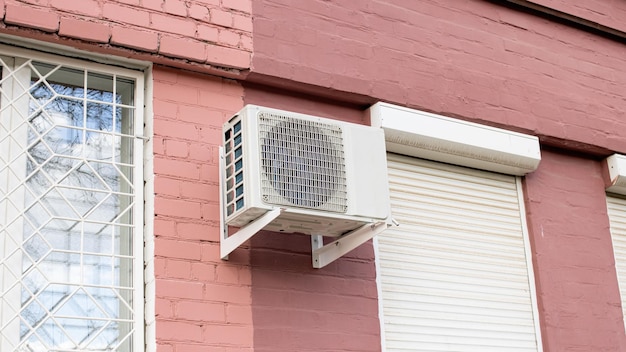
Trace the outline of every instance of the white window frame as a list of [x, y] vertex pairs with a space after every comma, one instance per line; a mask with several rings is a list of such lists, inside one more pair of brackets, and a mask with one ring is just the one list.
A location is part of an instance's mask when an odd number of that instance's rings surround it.
[[[144, 276], [146, 281], [155, 275], [146, 277], [144, 270], [144, 264], [148, 263], [153, 266], [152, 258], [147, 258], [144, 253], [144, 240], [146, 236], [144, 218], [146, 210], [144, 192], [144, 174], [147, 170], [144, 165], [144, 150], [152, 148], [144, 148], [147, 139], [143, 135], [147, 119], [145, 107], [149, 105], [149, 97], [146, 91], [146, 83], [147, 75], [143, 70], [149, 69], [151, 65], [133, 60], [119, 60], [54, 45], [41, 44], [8, 37], [0, 37], [0, 41], [8, 44], [0, 44], [0, 55], [18, 58], [32, 59], [43, 62], [49, 62], [66, 66], [117, 75], [133, 79], [134, 83], [133, 101], [134, 105], [133, 128], [134, 133], [132, 159], [134, 164], [133, 177], [135, 205], [133, 211], [133, 222], [134, 232], [132, 244], [135, 258], [132, 270], [133, 282], [133, 310], [135, 315], [132, 351], [144, 351], [146, 347], [146, 328], [145, 305], [147, 300], [154, 304], [154, 299], [146, 300], [144, 293]], [[78, 59], [74, 57], [82, 57], [85, 59]], [[25, 47], [34, 47], [34, 50]], [[148, 345], [154, 347], [154, 343]], [[59, 54], [49, 54], [54, 52]]]

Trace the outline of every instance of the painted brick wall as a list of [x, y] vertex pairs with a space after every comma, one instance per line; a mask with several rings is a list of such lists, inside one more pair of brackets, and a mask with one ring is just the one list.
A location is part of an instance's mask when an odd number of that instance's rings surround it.
[[311, 262], [311, 237], [303, 235], [272, 233], [261, 233], [252, 239], [251, 250], [252, 276], [252, 308], [254, 328], [254, 351], [259, 352], [292, 351], [322, 351], [326, 352], [343, 351], [365, 352], [381, 350], [374, 254], [371, 242], [366, 243], [338, 260], [321, 269], [313, 269]]
[[607, 27], [626, 32], [626, 23], [623, 18], [626, 18], [626, 2], [622, 1], [604, 0], [532, 0], [528, 3], [534, 3], [569, 14], [591, 21], [598, 23]]
[[[251, 240], [252, 288], [252, 306], [254, 329], [255, 352], [293, 351], [380, 351], [380, 323], [378, 319], [378, 306], [373, 247], [370, 241], [322, 269], [312, 269], [311, 236], [271, 233], [260, 233]], [[300, 96], [277, 90], [246, 87], [244, 100], [246, 104], [264, 105], [297, 112], [361, 123], [366, 121], [363, 111], [353, 106], [332, 104], [310, 96]]]
[[82, 42], [65, 42], [70, 44], [94, 50], [103, 51], [119, 48], [132, 49], [125, 54], [129, 55], [135, 52], [152, 55], [152, 59], [162, 58], [183, 59], [196, 64], [206, 64], [241, 69], [249, 69], [252, 46], [252, 37], [251, 0], [31, 0], [1, 0], [0, 5], [0, 15], [3, 20], [0, 26], [0, 32], [32, 37], [49, 41], [58, 41], [58, 39], [77, 39]]
[[360, 2], [315, 0], [298, 2], [282, 0], [259, 0], [253, 2], [255, 54], [253, 58], [253, 74], [269, 76], [370, 96], [370, 101], [383, 100], [452, 116], [498, 125], [541, 136], [544, 142], [601, 153], [608, 149], [626, 153], [626, 105], [621, 92], [626, 83], [626, 45], [537, 17], [500, 6], [495, 2], [479, 0], [453, 1], [440, 0], [424, 1], [402, 0]]
[[156, 336], [159, 352], [188, 352], [213, 350], [226, 351], [244, 351], [252, 349], [251, 276], [248, 251], [244, 248], [237, 250], [226, 263], [219, 258], [218, 148], [221, 140], [221, 126], [231, 115], [242, 107], [243, 90], [237, 83], [209, 76], [195, 75], [176, 70], [155, 67], [153, 72], [154, 80], [154, 187], [155, 191], [154, 248], [154, 268], [156, 280]]
[[543, 150], [540, 168], [526, 177], [524, 182], [526, 202], [533, 254], [544, 349], [546, 352], [569, 351], [626, 351], [626, 341], [607, 214], [603, 175], [601, 163], [564, 154]]

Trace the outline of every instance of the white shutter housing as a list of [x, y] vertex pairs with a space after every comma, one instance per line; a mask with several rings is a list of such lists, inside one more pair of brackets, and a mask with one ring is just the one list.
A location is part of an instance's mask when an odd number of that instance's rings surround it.
[[626, 194], [626, 156], [619, 154], [614, 154], [609, 156], [605, 161], [608, 171], [609, 180], [610, 184], [607, 188], [607, 191], [619, 194]]
[[520, 176], [533, 171], [537, 168], [541, 158], [538, 137], [519, 133], [498, 128], [487, 126], [385, 103], [376, 103], [370, 109], [372, 125], [382, 127], [385, 131], [385, 135], [387, 151], [432, 160], [479, 169]]

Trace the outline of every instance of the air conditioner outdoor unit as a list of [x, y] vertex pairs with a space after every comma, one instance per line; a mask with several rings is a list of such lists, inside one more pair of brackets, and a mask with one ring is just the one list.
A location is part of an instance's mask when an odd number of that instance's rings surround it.
[[[391, 223], [384, 133], [382, 129], [291, 112], [251, 105], [248, 105], [223, 125], [222, 175], [221, 181], [223, 221], [225, 225], [239, 228], [238, 232], [229, 236], [227, 227], [223, 232], [221, 250], [223, 258], [260, 230], [307, 234], [312, 236], [314, 267], [321, 267], [362, 243], [387, 227]], [[336, 238], [332, 248], [323, 245], [322, 236]], [[335, 252], [326, 258], [325, 252]]]

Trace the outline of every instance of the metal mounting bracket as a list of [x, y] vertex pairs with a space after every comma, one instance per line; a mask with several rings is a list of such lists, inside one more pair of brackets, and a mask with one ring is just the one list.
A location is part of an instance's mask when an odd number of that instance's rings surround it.
[[226, 230], [221, 237], [220, 246], [220, 251], [221, 259], [226, 260], [231, 252], [264, 228], [280, 215], [285, 210], [281, 208], [276, 208], [266, 213], [254, 221], [241, 228], [235, 233], [229, 236]]
[[380, 222], [368, 223], [342, 236], [336, 240], [325, 245], [323, 243], [323, 236], [318, 234], [311, 236], [312, 252], [312, 263], [314, 268], [321, 268], [325, 266], [369, 240], [386, 229], [391, 225], [384, 221], [378, 221]]

